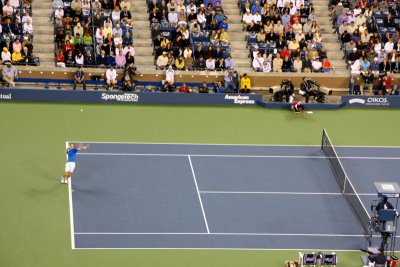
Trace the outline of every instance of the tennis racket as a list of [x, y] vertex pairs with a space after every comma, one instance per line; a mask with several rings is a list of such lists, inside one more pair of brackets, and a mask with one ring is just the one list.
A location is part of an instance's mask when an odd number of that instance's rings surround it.
[[76, 146], [76, 147], [84, 149], [88, 149], [90, 146], [90, 144], [86, 143], [79, 143], [75, 144]]

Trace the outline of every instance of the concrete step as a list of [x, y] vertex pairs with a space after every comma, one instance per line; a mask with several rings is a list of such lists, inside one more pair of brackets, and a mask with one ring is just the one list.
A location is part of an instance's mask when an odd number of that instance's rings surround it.
[[151, 46], [152, 42], [150, 39], [143, 39], [134, 37], [133, 40], [133, 44], [134, 42], [135, 47], [146, 47]]
[[[35, 38], [36, 40], [36, 37], [40, 38], [40, 35], [44, 34], [47, 35], [50, 33], [51, 33], [54, 31], [52, 27], [48, 29], [37, 29], [35, 26], [34, 30]], [[52, 34], [53, 39], [54, 37], [54, 35]], [[40, 27], [44, 27], [46, 26], [42, 26]]]
[[33, 16], [34, 19], [35, 17], [36, 16], [45, 16], [49, 17], [51, 13], [54, 10], [51, 8], [33, 8], [32, 12]]
[[33, 39], [34, 44], [46, 44], [53, 43], [54, 41], [54, 35], [52, 34], [42, 34], [35, 36], [34, 41]]
[[38, 57], [39, 57], [41, 62], [54, 62], [54, 53], [36, 53]]
[[138, 65], [144, 65], [153, 66], [154, 64], [154, 60], [153, 56], [147, 56], [135, 55], [135, 64]]
[[138, 56], [152, 56], [153, 51], [153, 47], [140, 47], [140, 48], [135, 46], [135, 57]]
[[32, 3], [32, 10], [43, 8], [52, 8], [53, 6], [52, 7], [52, 3], [51, 1], [47, 1], [41, 2], [35, 1], [33, 2]]
[[54, 48], [54, 44], [52, 43], [48, 44], [44, 44], [36, 45], [35, 46], [36, 42], [34, 42], [34, 51], [37, 52], [47, 52], [51, 51], [53, 54]]

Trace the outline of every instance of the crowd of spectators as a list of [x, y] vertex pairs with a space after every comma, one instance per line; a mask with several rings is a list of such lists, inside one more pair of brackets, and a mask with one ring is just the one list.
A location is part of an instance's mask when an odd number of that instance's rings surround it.
[[243, 30], [247, 32], [247, 39], [250, 50], [251, 63], [254, 71], [269, 72], [273, 71], [278, 72], [331, 72], [334, 68], [328, 58], [327, 50], [324, 46], [322, 33], [323, 29], [319, 26], [317, 17], [312, 3], [302, 0], [293, 1], [273, 0], [263, 0], [259, 1], [251, 0], [240, 0], [239, 3], [241, 7], [243, 14], [242, 20], [243, 24]]
[[124, 68], [134, 64], [135, 50], [133, 46], [133, 38], [132, 17], [129, 0], [82, 0], [74, 0], [70, 1], [64, 0], [53, 0], [53, 5], [54, 11], [50, 19], [54, 21], [54, 25], [56, 49], [55, 61], [57, 66], [63, 67], [80, 66], [88, 66]]
[[2, 11], [0, 27], [0, 32], [1, 36], [0, 40], [1, 60], [3, 64], [9, 61], [15, 64], [23, 64], [25, 65], [38, 64], [40, 60], [34, 55], [32, 42], [33, 34], [33, 19], [31, 15], [32, 14], [31, 1], [27, 0], [22, 1], [18, 0], [6, 0], [4, 1], [0, 1], [0, 8]]
[[149, 3], [148, 9], [149, 11], [149, 20], [151, 28], [156, 69], [168, 69], [171, 65], [174, 69], [183, 70], [217, 70], [221, 71], [230, 68], [234, 66], [234, 62], [230, 54], [229, 41], [229, 24], [220, 1], [216, 0], [189, 0], [185, 2], [182, 0], [174, 1], [176, 0], [154, 0]]
[[362, 82], [358, 92], [363, 95], [366, 88], [370, 94], [376, 93], [385, 94], [398, 94], [397, 90], [393, 90], [391, 73], [400, 73], [400, 10], [400, 3], [386, 0], [379, 1], [353, 0], [342, 2], [335, 0], [331, 0], [331, 10], [333, 27], [341, 42], [345, 58], [351, 70], [351, 75], [361, 75]]

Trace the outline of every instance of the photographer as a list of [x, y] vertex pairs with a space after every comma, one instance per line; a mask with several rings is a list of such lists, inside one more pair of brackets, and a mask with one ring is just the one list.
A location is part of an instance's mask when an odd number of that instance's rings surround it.
[[291, 79], [290, 78], [286, 80], [284, 80], [282, 81], [281, 86], [281, 90], [282, 90], [285, 97], [286, 102], [289, 102], [290, 98], [294, 92], [294, 86]]
[[316, 93], [309, 89], [308, 79], [305, 77], [303, 77], [302, 80], [302, 82], [300, 86], [300, 90], [299, 93], [303, 96], [305, 97], [305, 102], [308, 103], [309, 101], [310, 96], [316, 96]]
[[375, 264], [376, 267], [385, 267], [387, 262], [387, 258], [384, 254], [384, 250], [381, 248], [379, 248], [377, 254], [374, 254], [368, 253], [368, 258], [370, 262]]
[[235, 92], [237, 91], [237, 87], [234, 81], [238, 76], [238, 75], [237, 71], [232, 68], [231, 68], [224, 70], [224, 76], [225, 88], [228, 90]]
[[199, 88], [199, 93], [208, 93], [209, 91], [209, 89], [206, 82], [203, 82], [201, 86]]
[[175, 92], [176, 88], [173, 84], [173, 82], [171, 81], [166, 81], [162, 87], [161, 90], [163, 92]]

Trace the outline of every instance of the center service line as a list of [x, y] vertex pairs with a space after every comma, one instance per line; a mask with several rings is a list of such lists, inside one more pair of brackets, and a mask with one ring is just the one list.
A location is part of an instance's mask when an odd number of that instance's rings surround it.
[[204, 209], [200, 193], [199, 191], [197, 182], [195, 174], [192, 163], [190, 155], [188, 155], [188, 159], [190, 164], [192, 174], [196, 188], [196, 189], [198, 196], [200, 204], [204, 219], [208, 235], [210, 233], [208, 225], [207, 220]]

